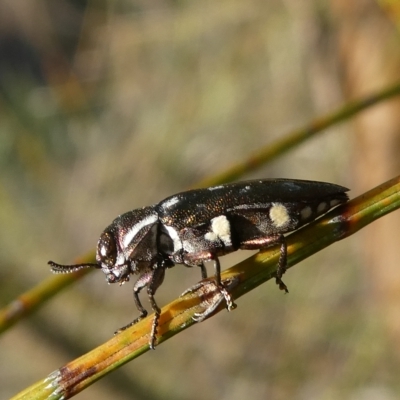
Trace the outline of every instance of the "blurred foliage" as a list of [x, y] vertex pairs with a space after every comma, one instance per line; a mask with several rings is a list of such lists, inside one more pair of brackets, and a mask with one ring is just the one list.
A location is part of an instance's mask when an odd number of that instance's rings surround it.
[[[28, 2], [7, 1], [0, 2], [0, 263], [1, 299], [2, 305], [49, 276], [48, 259], [66, 263], [93, 248], [101, 231], [120, 213], [155, 202], [233, 164], [291, 130], [347, 101], [341, 73], [336, 34], [342, 21], [335, 19], [329, 2], [319, 0], [304, 2], [294, 0], [150, 1], [99, 1], [35, 0]], [[119, 399], [241, 399], [364, 398], [397, 399], [400, 358], [384, 330], [381, 312], [368, 303], [368, 285], [352, 239], [336, 244], [287, 274], [290, 295], [284, 296], [270, 283], [239, 300], [236, 312], [222, 314], [183, 333], [92, 386], [76, 398]], [[131, 320], [135, 312], [130, 287], [106, 286], [102, 275], [92, 274], [0, 338], [0, 364], [8, 367], [0, 376], [1, 393], [7, 398], [73, 358], [104, 342], [116, 329]], [[334, 128], [247, 177], [287, 177], [330, 181], [352, 188], [352, 155], [356, 150], [351, 125]], [[163, 305], [200, 279], [198, 272], [179, 266], [170, 270], [156, 298]], [[393, 27], [392, 41], [384, 45], [393, 47], [393, 57], [398, 57], [398, 34]], [[232, 265], [238, 256], [223, 257], [223, 266]]]

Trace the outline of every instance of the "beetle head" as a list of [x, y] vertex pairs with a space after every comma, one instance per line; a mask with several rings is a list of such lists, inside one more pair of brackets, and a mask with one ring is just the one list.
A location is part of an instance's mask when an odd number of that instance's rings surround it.
[[106, 229], [101, 235], [97, 245], [96, 260], [98, 265], [106, 275], [106, 279], [108, 283], [113, 283], [118, 282], [122, 284], [129, 281], [130, 270], [130, 266], [124, 256], [123, 251], [119, 248], [117, 237], [113, 231], [113, 229]]
[[69, 273], [77, 271], [84, 268], [95, 268], [100, 269], [104, 272], [108, 283], [118, 283], [122, 284], [128, 281], [131, 273], [136, 273], [151, 267], [154, 263], [158, 253], [156, 244], [158, 221], [158, 216], [153, 207], [145, 207], [121, 215], [113, 221], [111, 225], [106, 228], [101, 235], [97, 244], [96, 259], [97, 263], [85, 263], [73, 265], [62, 265], [49, 261], [51, 268], [54, 273]]

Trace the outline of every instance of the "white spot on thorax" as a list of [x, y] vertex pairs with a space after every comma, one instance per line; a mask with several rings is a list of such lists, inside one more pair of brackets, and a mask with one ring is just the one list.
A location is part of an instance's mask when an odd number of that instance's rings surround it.
[[273, 203], [272, 207], [270, 208], [269, 215], [271, 220], [275, 227], [282, 227], [286, 225], [290, 222], [290, 219], [287, 208], [282, 204], [278, 203]]
[[225, 246], [231, 246], [231, 233], [230, 224], [226, 216], [221, 215], [221, 216], [216, 217], [211, 220], [211, 231], [205, 235], [205, 239], [214, 242], [219, 239], [223, 242]]
[[180, 238], [179, 237], [178, 233], [174, 227], [164, 225], [169, 235], [173, 242], [174, 250], [174, 252], [176, 252], [181, 249], [182, 249], [182, 242]]
[[157, 221], [158, 217], [158, 215], [157, 214], [153, 214], [143, 219], [139, 222], [131, 227], [131, 229], [127, 232], [125, 236], [124, 235], [123, 244], [124, 248], [126, 248], [132, 241], [141, 229], [148, 225], [153, 224]]

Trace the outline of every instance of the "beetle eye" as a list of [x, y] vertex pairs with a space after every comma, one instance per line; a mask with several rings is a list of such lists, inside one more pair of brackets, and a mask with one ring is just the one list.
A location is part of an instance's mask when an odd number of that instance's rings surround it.
[[117, 247], [114, 239], [112, 235], [107, 232], [103, 232], [98, 242], [97, 249], [97, 258], [96, 256], [98, 262], [105, 265], [110, 268], [114, 266], [116, 262], [117, 251]]

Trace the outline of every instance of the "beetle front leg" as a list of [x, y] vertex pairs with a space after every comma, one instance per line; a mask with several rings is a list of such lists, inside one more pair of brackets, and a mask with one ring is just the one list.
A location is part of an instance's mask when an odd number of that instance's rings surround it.
[[272, 236], [245, 241], [240, 244], [240, 249], [249, 250], [258, 250], [270, 247], [274, 245], [280, 244], [280, 255], [278, 263], [278, 267], [276, 273], [276, 283], [279, 287], [280, 290], [284, 290], [288, 294], [288, 288], [282, 280], [282, 275], [286, 272], [287, 268], [287, 246], [284, 234]]
[[139, 296], [142, 289], [147, 286], [147, 292], [151, 306], [155, 314], [152, 325], [152, 328], [149, 343], [150, 348], [154, 349], [155, 345], [158, 323], [161, 311], [156, 302], [154, 296], [156, 291], [163, 281], [165, 274], [165, 268], [162, 266], [157, 266], [155, 269], [147, 271], [138, 278], [133, 288], [133, 295], [135, 304], [140, 313], [140, 315], [130, 323], [116, 331], [115, 334], [119, 333], [134, 325], [146, 317], [148, 313], [141, 303]]
[[151, 332], [149, 344], [150, 348], [154, 350], [155, 348], [156, 337], [159, 320], [161, 314], [161, 310], [158, 306], [155, 300], [154, 295], [159, 286], [161, 285], [164, 279], [165, 273], [165, 269], [163, 266], [159, 266], [153, 271], [152, 278], [147, 288], [147, 292], [149, 299], [150, 303], [155, 314], [153, 319]]
[[133, 287], [133, 296], [136, 308], [141, 314], [130, 323], [122, 327], [115, 332], [115, 334], [119, 333], [127, 329], [146, 317], [148, 313], [146, 309], [142, 305], [139, 296], [140, 291], [146, 286], [147, 286], [152, 278], [152, 270], [141, 275], [137, 280]]

